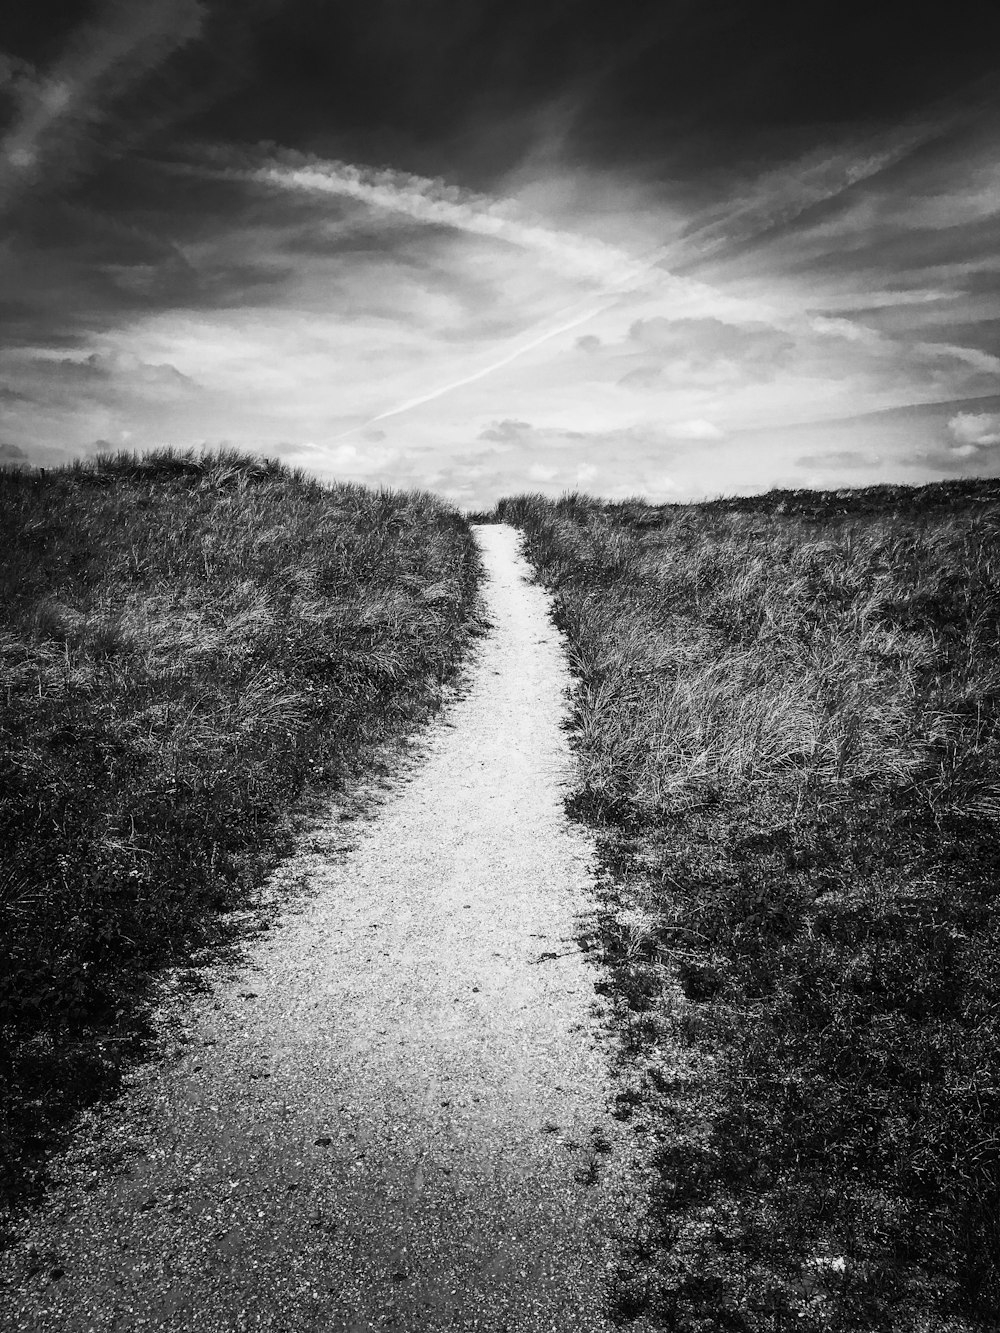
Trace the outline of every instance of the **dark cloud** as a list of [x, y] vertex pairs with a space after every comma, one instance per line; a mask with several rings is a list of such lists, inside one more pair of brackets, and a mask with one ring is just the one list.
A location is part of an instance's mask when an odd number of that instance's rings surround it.
[[124, 401], [137, 398], [153, 403], [185, 396], [195, 387], [192, 380], [167, 363], [152, 364], [126, 353], [94, 353], [82, 358], [50, 356], [18, 359], [7, 373], [13, 382], [4, 398], [45, 406]]
[[22, 199], [48, 194], [87, 176], [98, 158], [119, 152], [136, 131], [134, 108], [123, 104], [135, 89], [142, 89], [170, 63], [173, 55], [201, 37], [208, 12], [198, 0], [105, 0], [82, 20], [68, 28], [57, 52], [33, 80], [23, 78], [14, 85], [13, 107], [0, 141], [0, 197], [5, 214], [15, 210]]
[[197, 138], [250, 143], [266, 139], [329, 156], [381, 162], [431, 175], [448, 168], [468, 183], [487, 184], [536, 147], [538, 134], [555, 135], [574, 158], [643, 164], [669, 158], [691, 175], [697, 158], [712, 170], [743, 155], [756, 135], [758, 159], [783, 153], [802, 125], [829, 127], [904, 116], [930, 100], [953, 95], [996, 69], [1000, 14], [992, 0], [957, 0], [946, 17], [894, 0], [791, 7], [779, 0], [650, 6], [647, 0], [507, 0], [371, 0], [363, 6], [331, 5], [320, 0], [162, 0], [105, 0], [100, 7], [42, 1], [18, 7], [4, 25], [10, 85], [40, 71], [73, 67], [74, 52], [101, 51], [113, 35], [126, 55], [104, 57], [105, 69], [84, 116], [64, 117], [61, 132], [103, 155]]
[[598, 0], [511, 0], [503, 6], [481, 0], [372, 0], [364, 6], [330, 5], [314, 0], [287, 0], [282, 5], [250, 6], [241, 31], [245, 82], [198, 115], [200, 133], [245, 141], [268, 138], [329, 155], [384, 162], [430, 174], [440, 169], [442, 148], [467, 179], [488, 177], [520, 161], [541, 124], [556, 127], [569, 152], [618, 161], [701, 153], [713, 167], [756, 134], [772, 152], [775, 138], [804, 124], [824, 125], [898, 115], [985, 76], [995, 67], [1000, 18], [991, 0], [960, 0], [947, 19], [896, 0], [800, 6], [732, 0], [706, 7], [687, 1], [652, 7], [647, 0], [621, 0], [612, 7]]
[[989, 476], [996, 476], [1000, 471], [1000, 448], [982, 451], [971, 456], [946, 448], [918, 449], [900, 460], [901, 466], [922, 476], [937, 479]]
[[500, 443], [511, 443], [523, 441], [534, 429], [529, 422], [512, 419], [506, 419], [496, 423], [480, 432], [478, 439], [494, 441]]

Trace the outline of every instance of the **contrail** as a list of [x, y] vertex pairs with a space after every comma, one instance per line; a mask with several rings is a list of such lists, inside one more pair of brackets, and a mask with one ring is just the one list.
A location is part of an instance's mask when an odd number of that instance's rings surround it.
[[572, 318], [539, 334], [527, 342], [519, 343], [495, 361], [475, 372], [436, 388], [387, 410], [351, 429], [347, 434], [434, 400], [452, 391], [479, 380], [508, 365], [523, 355], [576, 328], [610, 309], [623, 297], [637, 291], [653, 292], [659, 289], [671, 288], [679, 298], [710, 300], [714, 309], [724, 309], [737, 316], [751, 317], [759, 321], [762, 313], [759, 305], [736, 298], [725, 297], [711, 286], [692, 279], [680, 278], [659, 267], [656, 262], [663, 250], [659, 248], [644, 261], [633, 261], [633, 271], [630, 282], [604, 294], [606, 299], [579, 311], [580, 302], [565, 309], [562, 314], [578, 311]]
[[[354, 433], [378, 422], [410, 410], [483, 378], [510, 364], [521, 356], [557, 337], [578, 327], [606, 309], [610, 303], [595, 306], [590, 306], [567, 321], [547, 330], [526, 342], [519, 343], [497, 360], [459, 379], [437, 387], [417, 397], [405, 401], [350, 428], [330, 441], [335, 443]], [[563, 314], [579, 307], [568, 307]]]
[[539, 335], [531, 340], [515, 347], [499, 359], [473, 373], [405, 402], [374, 417], [371, 421], [379, 421], [406, 411], [433, 400], [449, 392], [479, 380], [511, 363], [522, 355], [544, 344], [554, 338], [578, 327], [606, 309], [606, 305], [590, 308], [568, 321]]
[[[581, 311], [579, 302], [561, 312], [564, 316], [577, 311], [572, 317], [526, 341], [518, 343], [496, 360], [472, 373], [447, 383], [371, 417], [333, 438], [330, 442], [335, 443], [354, 433], [378, 422], [408, 411], [486, 377], [554, 338], [571, 331], [615, 306], [621, 298], [637, 291], [653, 292], [659, 289], [671, 288], [679, 298], [710, 300], [713, 309], [726, 312], [735, 317], [749, 318], [759, 321], [763, 312], [758, 304], [735, 298], [726, 297], [710, 286], [693, 279], [681, 278], [659, 267], [656, 262], [661, 253], [660, 248], [645, 261], [633, 261], [635, 268], [631, 282], [605, 294], [605, 299], [596, 304], [590, 303]], [[771, 320], [775, 327], [780, 327], [778, 320]]]

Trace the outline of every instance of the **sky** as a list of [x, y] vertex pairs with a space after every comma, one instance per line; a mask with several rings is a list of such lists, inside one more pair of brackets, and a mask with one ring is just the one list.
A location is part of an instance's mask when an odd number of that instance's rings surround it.
[[679, 501], [792, 486], [826, 488], [998, 474], [1000, 465], [1000, 8], [994, 0], [960, 0], [935, 8], [872, 0], [505, 0], [36, 0], [7, 16], [0, 38], [0, 462], [41, 467], [114, 449], [231, 447], [279, 458], [326, 479], [431, 489], [469, 510], [523, 490]]

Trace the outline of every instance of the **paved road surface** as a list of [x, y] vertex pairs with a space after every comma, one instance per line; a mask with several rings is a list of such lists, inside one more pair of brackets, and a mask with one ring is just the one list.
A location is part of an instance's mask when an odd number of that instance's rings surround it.
[[[589, 844], [564, 820], [561, 803], [571, 761], [560, 722], [568, 676], [544, 592], [530, 585], [510, 526], [477, 529], [488, 569], [487, 614], [495, 628], [476, 648], [466, 691], [428, 731], [425, 747], [345, 856], [331, 852], [346, 836], [335, 820], [283, 873], [308, 876], [311, 893], [248, 951], [247, 962], [185, 1008], [175, 1060], [139, 1072], [125, 1099], [85, 1132], [67, 1162], [64, 1184], [22, 1245], [0, 1258], [0, 1327], [28, 1330], [407, 1330], [606, 1330], [601, 1290], [628, 1186], [625, 1140], [608, 1113], [606, 1055], [592, 1011], [594, 975], [572, 944], [575, 915], [585, 908]], [[133, 1145], [122, 1166], [88, 1175], [88, 1162], [123, 1137]]]

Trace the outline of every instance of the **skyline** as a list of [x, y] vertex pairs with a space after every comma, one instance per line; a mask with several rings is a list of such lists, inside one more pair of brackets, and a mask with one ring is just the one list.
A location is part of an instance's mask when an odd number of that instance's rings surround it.
[[106, 449], [229, 445], [275, 456], [323, 477], [432, 489], [467, 507], [484, 507], [506, 492], [581, 488], [609, 498], [689, 499], [782, 486], [843, 486], [996, 474], [1000, 451], [999, 107], [1000, 13], [986, 4], [960, 4], [935, 26], [897, 5], [794, 8], [777, 4], [600, 5], [583, 1], [372, 3], [364, 14], [316, 3], [107, 0], [103, 4], [42, 5], [16, 18], [0, 55], [0, 88], [7, 106], [0, 146], [0, 461], [47, 465]]

